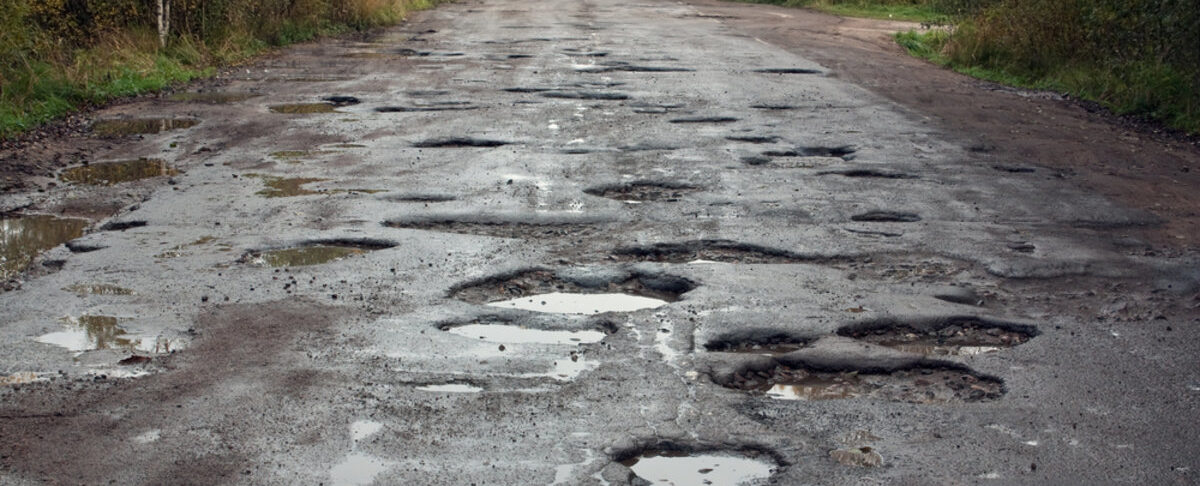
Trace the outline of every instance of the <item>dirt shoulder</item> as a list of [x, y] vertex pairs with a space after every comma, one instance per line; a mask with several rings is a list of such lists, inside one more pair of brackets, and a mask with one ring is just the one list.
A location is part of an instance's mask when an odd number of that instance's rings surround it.
[[1039, 166], [1048, 177], [1063, 178], [1128, 205], [1152, 212], [1165, 222], [1153, 228], [1121, 228], [1156, 245], [1178, 249], [1195, 249], [1200, 243], [1200, 151], [1196, 141], [1155, 131], [1086, 104], [1064, 99], [1056, 95], [1012, 89], [962, 75], [907, 55], [891, 38], [890, 33], [919, 26], [913, 23], [881, 20], [842, 18], [809, 10], [706, 0], [687, 0], [691, 4], [741, 32], [809, 58], [830, 68], [833, 76], [858, 84], [895, 102], [941, 128], [978, 156], [967, 163], [987, 163], [1002, 166]]

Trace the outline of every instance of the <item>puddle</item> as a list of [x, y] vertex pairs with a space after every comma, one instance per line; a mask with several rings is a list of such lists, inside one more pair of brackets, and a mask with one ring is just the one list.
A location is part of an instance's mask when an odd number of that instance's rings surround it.
[[849, 160], [850, 156], [858, 151], [851, 146], [841, 146], [833, 147], [816, 146], [812, 147], [798, 147], [794, 149], [782, 150], [774, 150], [764, 151], [761, 155], [772, 157], [816, 157], [841, 158]]
[[613, 253], [618, 260], [633, 261], [646, 261], [676, 263], [711, 262], [749, 264], [784, 264], [805, 262], [837, 260], [836, 257], [822, 258], [797, 254], [779, 249], [725, 240], [702, 240], [679, 243], [660, 243], [648, 246], [618, 248]]
[[[398, 194], [383, 196], [381, 199], [394, 202], [414, 202], [433, 203], [455, 201], [457, 197], [451, 194], [425, 193], [410, 193], [408, 194]], [[390, 223], [385, 223], [385, 225], [390, 225]]]
[[764, 110], [773, 111], [777, 111], [798, 109], [799, 107], [794, 105], [784, 104], [779, 104], [762, 103], [758, 104], [754, 104], [750, 105], [750, 108]]
[[861, 222], [916, 222], [921, 221], [921, 217], [914, 213], [893, 211], [881, 210], [877, 210], [853, 215], [851, 218], [852, 221]]
[[102, 137], [116, 137], [143, 134], [155, 134], [166, 131], [189, 128], [198, 124], [199, 120], [189, 119], [176, 119], [155, 118], [151, 119], [129, 119], [103, 120], [95, 122], [92, 126], [93, 133]]
[[874, 169], [845, 169], [847, 170], [824, 171], [816, 175], [839, 175], [852, 178], [874, 178], [897, 179], [916, 179], [921, 177], [917, 175], [904, 173], [883, 171]]
[[483, 391], [483, 388], [467, 384], [453, 383], [441, 384], [420, 386], [415, 389], [422, 391], [446, 393], [478, 393]]
[[[451, 333], [474, 339], [497, 343], [519, 344], [523, 343], [544, 344], [582, 344], [599, 342], [607, 336], [604, 332], [593, 330], [570, 331], [566, 330], [548, 330], [534, 329], [511, 325], [493, 324], [471, 324], [462, 326], [451, 327], [445, 330]], [[494, 303], [490, 305], [502, 306], [501, 303]]]
[[604, 230], [603, 226], [588, 224], [564, 223], [549, 223], [491, 222], [470, 222], [445, 220], [435, 221], [392, 221], [384, 222], [385, 226], [395, 228], [423, 230], [472, 235], [519, 239], [526, 238], [545, 239], [549, 238], [580, 237], [594, 235]]
[[731, 141], [756, 144], [762, 144], [775, 143], [780, 141], [780, 136], [767, 136], [745, 135], [743, 136], [727, 136], [726, 139]]
[[561, 276], [550, 270], [528, 270], [513, 274], [497, 276], [457, 286], [451, 290], [451, 295], [464, 301], [501, 307], [546, 312], [574, 314], [591, 314], [603, 312], [624, 312], [657, 307], [679, 300], [681, 295], [695, 288], [696, 284], [684, 278], [664, 274], [630, 273], [609, 270], [591, 271], [579, 268], [563, 269]]
[[1005, 393], [1003, 383], [998, 379], [977, 375], [969, 371], [948, 367], [920, 367], [891, 371], [867, 370], [845, 371], [828, 371], [779, 365], [768, 371], [746, 371], [735, 374], [725, 386], [764, 394], [773, 399], [811, 401], [867, 397], [894, 402], [923, 403], [975, 402], [997, 399]]
[[284, 267], [318, 265], [342, 259], [354, 255], [362, 255], [367, 251], [358, 248], [320, 245], [300, 248], [292, 248], [263, 252], [254, 256], [252, 262], [259, 265], [271, 267]]
[[659, 299], [619, 293], [587, 294], [580, 294], [554, 292], [489, 303], [490, 306], [534, 311], [539, 312], [573, 314], [595, 314], [607, 312], [631, 312], [644, 309], [656, 308], [669, 303]]
[[93, 295], [113, 295], [126, 296], [135, 294], [133, 290], [109, 284], [76, 284], [62, 289], [62, 290], [75, 293], [80, 296]]
[[677, 118], [669, 120], [670, 123], [680, 124], [695, 123], [730, 123], [738, 121], [739, 119], [734, 117], [716, 116], [700, 116], [696, 117], [687, 117]]
[[291, 114], [305, 114], [328, 113], [336, 113], [336, 106], [331, 103], [300, 103], [298, 104], [284, 104], [272, 105], [268, 108], [274, 113]]
[[821, 74], [820, 70], [808, 68], [763, 68], [761, 69], [756, 69], [752, 72], [771, 74]]
[[388, 468], [387, 464], [382, 460], [371, 455], [359, 452], [351, 452], [340, 463], [330, 470], [330, 477], [332, 486], [349, 486], [368, 485], [373, 483], [376, 476]]
[[630, 98], [628, 94], [613, 92], [587, 91], [548, 91], [541, 94], [542, 97], [561, 99], [594, 100], [625, 100]]
[[0, 281], [13, 278], [27, 267], [38, 254], [81, 236], [89, 221], [81, 219], [59, 218], [47, 215], [32, 215], [0, 219]]
[[328, 179], [314, 178], [284, 178], [253, 174], [247, 174], [243, 177], [260, 177], [266, 187], [255, 194], [269, 198], [290, 197], [323, 194], [327, 191], [316, 191], [305, 189], [301, 186], [312, 183], [325, 181]]
[[638, 477], [656, 485], [688, 486], [705, 484], [720, 485], [738, 485], [756, 483], [771, 477], [774, 466], [770, 462], [736, 453], [713, 452], [709, 453], [691, 453], [676, 451], [648, 451], [620, 462], [632, 470]]
[[152, 353], [167, 353], [180, 348], [182, 343], [178, 340], [161, 337], [150, 337], [127, 334], [119, 325], [117, 317], [85, 315], [76, 319], [64, 318], [63, 320], [67, 325], [67, 330], [49, 333], [35, 338], [38, 342], [60, 346], [74, 352], [109, 349], [120, 349]]
[[503, 146], [511, 142], [496, 140], [465, 137], [447, 137], [424, 140], [413, 143], [413, 147], [424, 148], [459, 148], [482, 147], [487, 148]]
[[172, 101], [217, 104], [226, 104], [242, 102], [261, 95], [251, 93], [229, 92], [184, 92], [171, 95], [168, 99]]
[[358, 442], [383, 429], [382, 423], [366, 420], [360, 420], [352, 423], [350, 427], [352, 441]]
[[111, 186], [120, 183], [155, 177], [179, 175], [178, 171], [168, 166], [165, 161], [156, 159], [138, 159], [133, 160], [114, 162], [99, 163], [65, 169], [59, 176], [60, 180], [70, 183]]
[[705, 349], [711, 352], [745, 353], [771, 355], [785, 354], [804, 348], [809, 344], [809, 340], [797, 337], [781, 332], [769, 330], [756, 331], [738, 331], [735, 335], [726, 335], [710, 341], [705, 345]]
[[604, 186], [585, 189], [584, 192], [591, 195], [624, 201], [648, 202], [652, 201], [671, 202], [677, 201], [685, 194], [698, 191], [698, 187], [678, 183], [645, 181], [639, 181], [626, 184]]
[[893, 322], [881, 322], [839, 330], [837, 334], [915, 354], [947, 356], [967, 356], [993, 352], [1023, 344], [1037, 335], [1037, 331], [1031, 326], [1017, 325], [1005, 326], [990, 324], [983, 320], [975, 318], [957, 318], [950, 319], [936, 327], [922, 331], [910, 325]]
[[270, 156], [277, 159], [285, 160], [289, 160], [311, 158], [340, 153], [336, 151], [316, 150], [286, 150], [282, 151], [271, 152]]

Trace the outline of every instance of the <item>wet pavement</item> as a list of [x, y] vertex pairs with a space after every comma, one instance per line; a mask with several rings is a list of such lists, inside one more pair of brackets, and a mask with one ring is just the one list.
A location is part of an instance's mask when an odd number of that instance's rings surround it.
[[[100, 176], [66, 176], [44, 193], [4, 194], [4, 233], [4, 276], [14, 284], [0, 296], [0, 436], [0, 483], [247, 484], [765, 484], [1187, 483], [1195, 481], [1200, 335], [1195, 309], [1200, 273], [1195, 256], [1154, 248], [1129, 233], [1158, 221], [1042, 171], [996, 171], [994, 165], [1028, 166], [1028, 160], [993, 161], [916, 114], [838, 78], [837, 72], [736, 30], [720, 17], [684, 3], [597, 0], [538, 5], [499, 0], [451, 3], [369, 38], [299, 45], [230, 73], [214, 88], [101, 109], [100, 120], [160, 119], [129, 132], [96, 132], [113, 143], [86, 171], [104, 171], [103, 161], [159, 161], [163, 165]], [[84, 214], [98, 204], [120, 207], [109, 217], [59, 224], [50, 214]]]

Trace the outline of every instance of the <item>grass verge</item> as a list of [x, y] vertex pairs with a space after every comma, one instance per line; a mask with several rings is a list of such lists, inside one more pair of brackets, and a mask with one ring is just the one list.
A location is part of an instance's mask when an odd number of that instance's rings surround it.
[[874, 1], [801, 0], [800, 0], [734, 0], [747, 3], [758, 3], [800, 8], [808, 8], [840, 16], [909, 21], [941, 24], [949, 21], [949, 17], [945, 15], [933, 6], [926, 4], [896, 3], [882, 3]]

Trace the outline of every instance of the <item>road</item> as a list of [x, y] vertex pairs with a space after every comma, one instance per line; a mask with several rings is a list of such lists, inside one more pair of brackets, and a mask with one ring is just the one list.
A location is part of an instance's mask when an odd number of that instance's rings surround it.
[[98, 111], [97, 120], [174, 120], [106, 129], [64, 144], [91, 168], [30, 181], [43, 189], [4, 193], [3, 208], [85, 219], [55, 228], [67, 242], [39, 254], [0, 299], [0, 484], [645, 484], [643, 480], [723, 484], [1189, 484], [1197, 481], [1200, 390], [1197, 254], [1164, 233], [1191, 227], [1085, 184], [1054, 163], [983, 143], [971, 124], [956, 126], [899, 102], [881, 75], [863, 83], [864, 66], [834, 56], [875, 45], [872, 56], [889, 55], [880, 36], [895, 23], [842, 24], [843, 52], [823, 48], [832, 38], [756, 31], [756, 17], [818, 24], [833, 18], [796, 10], [733, 4], [606, 0], [537, 3], [469, 0], [443, 6], [369, 38], [325, 41], [288, 48], [177, 95], [137, 99]]

